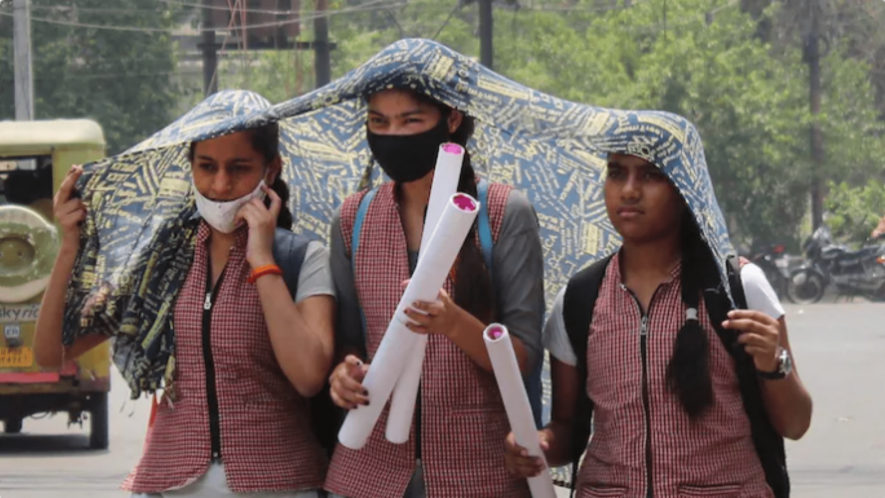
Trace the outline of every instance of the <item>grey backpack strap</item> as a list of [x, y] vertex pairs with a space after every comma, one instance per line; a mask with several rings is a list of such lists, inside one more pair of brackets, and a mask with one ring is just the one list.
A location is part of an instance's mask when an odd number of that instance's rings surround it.
[[296, 298], [298, 284], [300, 273], [306, 254], [310, 239], [304, 236], [296, 234], [289, 230], [277, 228], [274, 236], [273, 253], [274, 259], [283, 272], [283, 278], [289, 290], [293, 300]]

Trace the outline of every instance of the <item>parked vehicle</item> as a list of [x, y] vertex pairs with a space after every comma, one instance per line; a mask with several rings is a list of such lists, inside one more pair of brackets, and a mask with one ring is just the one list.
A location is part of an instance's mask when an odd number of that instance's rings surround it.
[[19, 433], [27, 416], [43, 413], [68, 412], [70, 423], [81, 423], [84, 413], [89, 413], [90, 429], [89, 447], [100, 449], [108, 447], [108, 417], [107, 394], [110, 388], [110, 345], [106, 342], [63, 366], [60, 371], [42, 369], [34, 361], [33, 336], [42, 296], [58, 251], [60, 231], [53, 223], [52, 198], [71, 166], [101, 159], [105, 153], [105, 142], [102, 130], [97, 123], [87, 120], [53, 120], [55, 121], [0, 122], [0, 327], [3, 333], [0, 343], [0, 419], [6, 433]]
[[768, 281], [776, 292], [778, 298], [782, 301], [787, 294], [786, 290], [789, 277], [789, 260], [787, 259], [786, 248], [785, 244], [769, 244], [761, 247], [751, 253], [748, 259], [762, 269]]
[[803, 249], [806, 256], [806, 263], [791, 272], [787, 289], [790, 297], [795, 303], [805, 304], [819, 301], [825, 293], [828, 286], [833, 285], [840, 296], [852, 297], [859, 296], [875, 301], [885, 302], [885, 244], [879, 243], [871, 244], [865, 243], [860, 250], [850, 250], [846, 246], [833, 243], [829, 228], [819, 227], [803, 245]]

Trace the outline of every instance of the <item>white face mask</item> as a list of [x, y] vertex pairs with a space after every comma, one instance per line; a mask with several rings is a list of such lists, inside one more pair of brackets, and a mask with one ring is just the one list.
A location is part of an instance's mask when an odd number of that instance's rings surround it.
[[254, 191], [238, 199], [220, 202], [210, 200], [201, 194], [194, 184], [193, 187], [197, 208], [200, 215], [210, 226], [223, 233], [231, 233], [237, 228], [235, 221], [236, 216], [241, 207], [252, 200], [258, 198], [263, 201], [266, 195], [263, 189], [265, 183], [263, 179]]

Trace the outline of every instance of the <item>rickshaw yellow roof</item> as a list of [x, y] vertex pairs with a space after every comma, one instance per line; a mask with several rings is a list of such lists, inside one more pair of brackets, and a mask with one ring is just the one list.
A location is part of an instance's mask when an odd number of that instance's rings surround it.
[[91, 146], [105, 146], [105, 141], [102, 129], [97, 122], [86, 119], [59, 119], [57, 120], [20, 121], [0, 121], [0, 148], [11, 148], [67, 147], [80, 145]]

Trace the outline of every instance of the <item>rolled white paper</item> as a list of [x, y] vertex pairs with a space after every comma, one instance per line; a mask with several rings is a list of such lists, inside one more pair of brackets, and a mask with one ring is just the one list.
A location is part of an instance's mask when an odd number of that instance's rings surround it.
[[[392, 395], [386, 430], [386, 439], [397, 444], [402, 444], [408, 441], [416, 403], [427, 342], [427, 336], [419, 334], [413, 347], [407, 354], [405, 367], [395, 385]], [[456, 193], [463, 163], [464, 148], [454, 143], [445, 143], [440, 145], [435, 168], [419, 253], [419, 261], [426, 250], [443, 212], [452, 195]]]
[[[540, 456], [546, 464], [546, 459], [540, 447], [537, 431], [523, 380], [507, 328], [501, 324], [491, 324], [485, 329], [483, 336], [511, 428], [517, 443], [528, 450], [530, 456]], [[533, 498], [556, 498], [551, 475], [548, 469], [537, 476], [528, 479], [528, 484]]]
[[423, 255], [446, 207], [450, 203], [452, 195], [456, 194], [462, 168], [465, 149], [458, 144], [454, 143], [442, 143], [439, 149], [427, 209], [420, 247], [419, 258]]
[[468, 194], [458, 193], [451, 197], [430, 240], [426, 253], [419, 261], [415, 270], [373, 358], [368, 372], [362, 384], [368, 392], [371, 403], [367, 406], [360, 406], [348, 413], [339, 433], [339, 441], [346, 447], [357, 450], [365, 445], [405, 365], [406, 353], [413, 347], [418, 335], [411, 332], [405, 325], [410, 321], [404, 311], [416, 301], [432, 301], [436, 299], [468, 233], [479, 211], [479, 202]]

